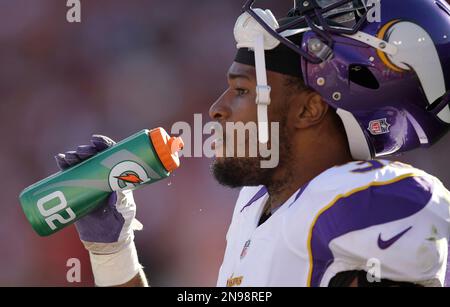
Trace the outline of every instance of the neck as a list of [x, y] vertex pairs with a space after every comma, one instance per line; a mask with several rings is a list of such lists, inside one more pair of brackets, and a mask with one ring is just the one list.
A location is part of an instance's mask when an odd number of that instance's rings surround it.
[[[269, 195], [268, 205], [270, 204], [271, 209], [275, 209], [282, 205], [300, 188], [325, 171], [335, 166], [345, 164], [353, 160], [349, 151], [347, 144], [345, 139], [345, 143], [336, 142], [332, 142], [316, 147], [318, 150], [312, 150], [307, 154], [302, 155], [298, 154], [294, 155], [295, 159], [279, 167], [274, 174], [270, 183], [266, 185]], [[333, 153], [331, 156], [329, 153]]]

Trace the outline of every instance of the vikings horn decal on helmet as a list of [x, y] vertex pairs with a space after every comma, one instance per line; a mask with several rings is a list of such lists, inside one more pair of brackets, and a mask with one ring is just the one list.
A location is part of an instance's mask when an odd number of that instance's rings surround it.
[[[355, 159], [367, 159], [401, 153], [420, 147], [428, 147], [438, 141], [450, 128], [450, 6], [443, 0], [295, 0], [295, 7], [289, 12], [288, 21], [280, 25], [270, 11], [252, 8], [255, 0], [248, 0], [244, 6], [244, 14], [239, 18], [234, 31], [239, 48], [249, 48], [254, 50], [258, 84], [257, 93], [259, 136], [261, 143], [267, 142], [267, 107], [270, 103], [270, 88], [267, 84], [266, 69], [264, 63], [264, 51], [273, 49], [281, 43], [297, 53], [302, 59], [300, 67], [305, 83], [318, 92], [329, 105], [336, 109], [344, 124], [352, 154]], [[288, 37], [302, 34], [301, 44], [294, 44]], [[380, 17], [369, 20], [370, 14], [377, 7]]]

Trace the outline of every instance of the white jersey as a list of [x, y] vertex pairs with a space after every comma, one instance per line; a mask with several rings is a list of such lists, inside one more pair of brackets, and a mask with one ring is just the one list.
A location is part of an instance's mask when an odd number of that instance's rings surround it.
[[258, 227], [258, 223], [268, 197], [265, 187], [245, 187], [240, 193], [227, 236], [227, 247], [218, 280], [218, 286], [327, 286], [332, 278], [340, 272], [359, 270], [368, 271], [377, 278], [431, 285], [444, 285], [450, 227], [450, 194], [438, 179], [422, 171], [402, 163], [386, 161], [369, 161], [365, 162], [354, 162], [325, 171], [295, 193], [264, 223]]

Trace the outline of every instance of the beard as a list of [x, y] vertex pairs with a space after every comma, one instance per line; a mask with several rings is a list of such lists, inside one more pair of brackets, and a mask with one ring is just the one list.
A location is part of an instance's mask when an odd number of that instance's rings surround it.
[[235, 188], [247, 186], [257, 186], [261, 185], [274, 187], [282, 184], [287, 180], [286, 176], [283, 176], [282, 180], [276, 180], [274, 175], [282, 169], [285, 169], [288, 174], [290, 170], [288, 162], [289, 163], [293, 157], [289, 136], [286, 125], [286, 115], [280, 122], [279, 151], [279, 163], [277, 167], [273, 168], [261, 168], [261, 162], [265, 159], [262, 157], [246, 157], [242, 158], [236, 157], [217, 158], [212, 165], [212, 172], [214, 177], [221, 185], [232, 188]]
[[260, 167], [260, 158], [219, 158], [214, 161], [212, 168], [213, 175], [220, 184], [232, 188], [236, 188], [246, 186], [258, 186], [265, 183], [264, 180], [272, 176], [274, 169], [265, 169]]

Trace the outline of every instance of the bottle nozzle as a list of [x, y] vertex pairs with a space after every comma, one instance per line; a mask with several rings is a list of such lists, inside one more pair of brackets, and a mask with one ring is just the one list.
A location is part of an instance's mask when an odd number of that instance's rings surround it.
[[157, 154], [159, 158], [165, 169], [169, 172], [173, 171], [179, 167], [180, 163], [178, 155], [178, 152], [182, 150], [184, 146], [183, 140], [179, 137], [170, 137], [164, 129], [160, 128], [157, 128], [150, 131], [150, 138]]
[[171, 137], [168, 142], [168, 144], [170, 148], [172, 154], [176, 154], [184, 148], [184, 144], [183, 140], [179, 137]]

